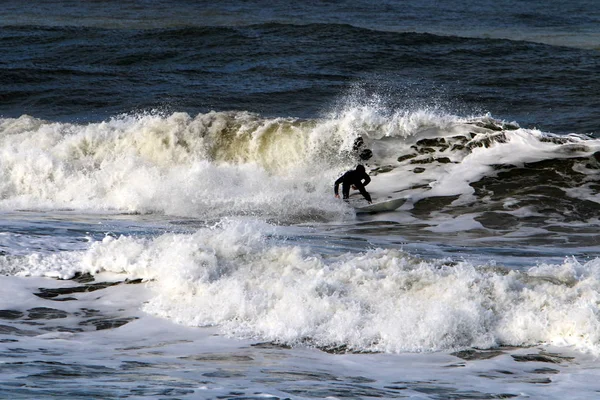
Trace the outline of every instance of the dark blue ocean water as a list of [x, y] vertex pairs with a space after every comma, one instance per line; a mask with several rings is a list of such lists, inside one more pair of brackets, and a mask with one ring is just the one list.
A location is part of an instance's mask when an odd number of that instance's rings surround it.
[[341, 100], [360, 91], [357, 102], [373, 93], [383, 97], [390, 108], [438, 107], [462, 116], [489, 112], [495, 117], [557, 133], [590, 133], [598, 131], [597, 109], [600, 105], [600, 14], [594, 0], [533, 2], [525, 1], [344, 1], [272, 2], [250, 1], [129, 1], [89, 2], [44, 0], [26, 4], [15, 1], [4, 2], [0, 23], [0, 115], [13, 118], [25, 114], [58, 121], [98, 121], [118, 114], [154, 110], [191, 112], [245, 110], [269, 116], [314, 117], [329, 113]]

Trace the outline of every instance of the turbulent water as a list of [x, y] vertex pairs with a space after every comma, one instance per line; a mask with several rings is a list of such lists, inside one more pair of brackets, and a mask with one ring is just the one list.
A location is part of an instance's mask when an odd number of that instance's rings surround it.
[[[0, 398], [159, 398], [164, 399], [353, 398], [491, 399], [495, 398], [594, 399], [599, 394], [597, 358], [600, 351], [600, 240], [600, 143], [597, 111], [600, 104], [600, 15], [592, 1], [558, 2], [343, 2], [288, 3], [127, 1], [116, 3], [45, 0], [31, 5], [7, 1], [0, 19]], [[372, 214], [354, 212], [364, 201], [356, 191], [347, 203], [333, 197], [333, 181], [360, 162], [373, 179], [367, 188], [376, 203], [396, 199], [403, 204], [393, 211]]]

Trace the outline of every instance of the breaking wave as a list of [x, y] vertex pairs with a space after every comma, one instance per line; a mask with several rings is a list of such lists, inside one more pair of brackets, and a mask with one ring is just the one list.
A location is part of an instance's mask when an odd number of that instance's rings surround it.
[[365, 163], [374, 179], [369, 189], [377, 200], [401, 196], [415, 207], [426, 207], [431, 198], [444, 199], [442, 208], [462, 212], [461, 207], [482, 204], [490, 211], [504, 212], [536, 206], [543, 197], [545, 207], [558, 215], [567, 207], [575, 219], [598, 212], [600, 141], [583, 135], [562, 136], [519, 127], [517, 123], [498, 121], [489, 116], [464, 118], [434, 110], [398, 111], [383, 110], [376, 105], [353, 105], [321, 119], [267, 118], [245, 112], [213, 112], [193, 117], [184, 113], [123, 116], [99, 123], [81, 124], [50, 122], [28, 116], [0, 121], [0, 209], [65, 209], [110, 210], [129, 213], [160, 213], [211, 219], [231, 215], [250, 215], [287, 221], [333, 220], [347, 215], [347, 209], [332, 199], [332, 183], [341, 173], [359, 163]]
[[[253, 221], [228, 220], [190, 234], [166, 234], [150, 239], [130, 237], [109, 237], [94, 243], [85, 251], [32, 256], [14, 262], [19, 275], [40, 275], [67, 278], [77, 273], [117, 273], [131, 279], [144, 279], [154, 295], [143, 307], [146, 312], [189, 326], [217, 326], [225, 333], [234, 337], [257, 338], [287, 345], [310, 345], [333, 351], [376, 352], [413, 352], [546, 344], [575, 346], [585, 351], [599, 352], [600, 313], [597, 306], [600, 290], [600, 261], [595, 259], [583, 264], [568, 258], [558, 265], [542, 264], [521, 272], [488, 265], [420, 259], [398, 249], [375, 249], [368, 251], [327, 256], [314, 253], [310, 249], [286, 244], [277, 239], [279, 227]], [[2, 257], [3, 265], [10, 262]]]

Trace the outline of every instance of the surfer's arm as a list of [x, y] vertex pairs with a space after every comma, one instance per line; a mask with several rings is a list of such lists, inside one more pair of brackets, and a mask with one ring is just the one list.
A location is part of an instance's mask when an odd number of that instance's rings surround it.
[[366, 190], [362, 184], [363, 183], [359, 181], [356, 185], [356, 187], [364, 198], [370, 203], [372, 203], [372, 200], [370, 195]]
[[339, 197], [339, 186], [343, 181], [343, 176], [339, 178], [335, 181], [334, 186], [334, 193], [336, 197]]
[[360, 192], [366, 200], [370, 203], [372, 203], [372, 200], [370, 194], [366, 191], [364, 187], [360, 187], [359, 190]]
[[369, 175], [367, 174], [366, 173], [363, 177], [364, 181], [362, 184], [363, 186], [367, 186], [371, 181], [371, 179]]

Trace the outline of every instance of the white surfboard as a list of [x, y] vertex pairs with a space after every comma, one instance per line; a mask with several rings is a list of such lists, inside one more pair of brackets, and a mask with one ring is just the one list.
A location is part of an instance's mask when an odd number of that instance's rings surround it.
[[374, 213], [381, 212], [392, 211], [402, 206], [406, 199], [402, 198], [400, 199], [395, 199], [387, 200], [375, 203], [362, 206], [354, 206], [356, 213]]

